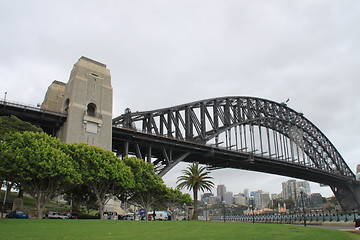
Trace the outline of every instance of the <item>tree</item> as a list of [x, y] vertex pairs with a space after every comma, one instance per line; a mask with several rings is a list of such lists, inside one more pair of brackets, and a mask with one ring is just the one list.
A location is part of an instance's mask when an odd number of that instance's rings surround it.
[[22, 132], [27, 131], [38, 132], [42, 132], [42, 129], [27, 122], [21, 120], [14, 116], [1, 116], [0, 119], [0, 139], [2, 139], [5, 134], [12, 132]]
[[99, 205], [100, 219], [103, 219], [104, 207], [110, 198], [125, 190], [134, 186], [134, 178], [129, 166], [126, 166], [124, 162], [119, 159], [110, 151], [108, 151], [96, 146], [92, 146], [81, 143], [73, 143], [68, 146], [68, 152], [77, 164], [78, 173], [81, 173], [83, 183], [95, 194]]
[[185, 203], [185, 205], [190, 205], [192, 204], [192, 200], [190, 195], [187, 193], [182, 193], [179, 189], [167, 188], [167, 193], [165, 197], [164, 208], [169, 210], [174, 218], [175, 220], [177, 217], [177, 209], [181, 209]]
[[[42, 132], [42, 129], [27, 122], [23, 121], [18, 118], [14, 116], [1, 116], [0, 119], [0, 140], [2, 140], [5, 134], [12, 132], [22, 132], [27, 131], [38, 132]], [[6, 181], [7, 191], [7, 195], [9, 194], [11, 189], [16, 183], [8, 181]], [[21, 186], [17, 183], [17, 187], [19, 188], [19, 197], [22, 197], [23, 193]], [[1, 183], [5, 180], [4, 176], [0, 173], [0, 183]], [[0, 155], [0, 159], [2, 159], [8, 156], [4, 156], [3, 152], [1, 150]]]
[[197, 206], [198, 192], [199, 190], [203, 191], [206, 190], [210, 191], [212, 190], [210, 189], [214, 187], [214, 183], [209, 179], [214, 179], [211, 177], [207, 175], [211, 172], [208, 172], [206, 167], [201, 166], [200, 167], [198, 162], [195, 162], [190, 165], [186, 169], [182, 171], [183, 175], [178, 177], [178, 179], [177, 183], [179, 183], [177, 187], [180, 189], [186, 188], [193, 191], [194, 208], [194, 212], [192, 218], [192, 219], [197, 220], [198, 220], [198, 204]]
[[144, 208], [146, 212], [149, 212], [150, 208], [154, 208], [159, 207], [159, 203], [163, 201], [167, 193], [166, 189], [167, 189], [160, 176], [156, 175], [153, 164], [147, 162], [141, 159], [134, 157], [125, 157], [123, 160], [126, 165], [130, 167], [133, 173], [136, 180], [133, 188], [128, 189], [119, 195], [119, 199], [130, 202], [132, 204], [139, 207]]
[[69, 155], [64, 152], [65, 144], [61, 143], [59, 140], [41, 132], [12, 132], [5, 135], [1, 143], [1, 149], [7, 157], [2, 159], [0, 163], [0, 172], [4, 173], [9, 181], [20, 183], [24, 189], [34, 200], [37, 208], [38, 218], [41, 218], [46, 204], [52, 199], [70, 187], [71, 185], [80, 181], [80, 176], [75, 169], [74, 163]]
[[72, 211], [77, 212], [82, 212], [86, 211], [86, 214], [90, 215], [89, 214], [90, 210], [94, 210], [99, 209], [99, 205], [96, 203], [98, 202], [96, 197], [86, 185], [82, 184], [80, 184], [69, 190], [65, 192], [64, 197], [64, 199], [70, 202], [71, 202]]

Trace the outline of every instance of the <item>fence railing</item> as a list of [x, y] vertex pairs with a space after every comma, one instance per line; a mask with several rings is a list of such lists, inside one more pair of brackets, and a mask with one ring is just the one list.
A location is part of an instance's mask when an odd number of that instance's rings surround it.
[[224, 221], [224, 215], [225, 217], [225, 221], [252, 222], [263, 223], [293, 223], [304, 222], [304, 220], [310, 222], [352, 222], [359, 218], [360, 218], [360, 211], [356, 210], [350, 211], [328, 211], [316, 210], [306, 211], [305, 215], [302, 211], [283, 213], [270, 213], [260, 214], [238, 215], [225, 214], [209, 215], [208, 218], [209, 220]]
[[54, 115], [65, 116], [66, 116], [66, 114], [49, 110], [47, 109], [42, 108], [39, 106], [30, 105], [16, 102], [12, 101], [4, 100], [5, 99], [0, 99], [0, 108], [5, 109], [3, 108], [12, 107], [27, 110], [29, 110], [42, 113], [50, 113]]

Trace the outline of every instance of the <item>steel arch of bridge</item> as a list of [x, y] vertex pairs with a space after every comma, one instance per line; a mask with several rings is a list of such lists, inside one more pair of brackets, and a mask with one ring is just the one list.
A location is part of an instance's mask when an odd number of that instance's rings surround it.
[[320, 130], [300, 113], [293, 110], [283, 103], [278, 103], [263, 99], [251, 97], [224, 97], [199, 101], [168, 108], [150, 111], [133, 113], [129, 111], [113, 120], [114, 126], [132, 129], [156, 135], [203, 144], [210, 144], [214, 146], [265, 157], [280, 161], [285, 161], [333, 174], [355, 180], [355, 176], [334, 146]]
[[[112, 120], [115, 128], [120, 128], [175, 140], [182, 142], [212, 147], [212, 151], [224, 151], [236, 153], [243, 158], [247, 156], [250, 161], [257, 159], [261, 165], [266, 159], [269, 169], [253, 166], [230, 164], [230, 158], [221, 164], [215, 161], [201, 161], [211, 167], [216, 168], [231, 167], [279, 174], [279, 170], [274, 170], [269, 166], [282, 165], [281, 175], [300, 178], [321, 183], [328, 184], [332, 189], [342, 205], [350, 205], [346, 202], [353, 202], [352, 207], [360, 205], [357, 191], [358, 187], [355, 176], [340, 154], [326, 136], [312, 123], [300, 113], [293, 110], [284, 103], [279, 103], [261, 98], [241, 97], [225, 97], [203, 100], [173, 107], [141, 112], [131, 112], [128, 108], [124, 114]], [[189, 151], [178, 154], [173, 161], [169, 156], [171, 149], [168, 153], [164, 146], [162, 150], [162, 156], [154, 161], [160, 175], [166, 173], [180, 161], [192, 161]], [[140, 148], [137, 144], [135, 153], [140, 153]], [[147, 156], [149, 163], [155, 154]]]

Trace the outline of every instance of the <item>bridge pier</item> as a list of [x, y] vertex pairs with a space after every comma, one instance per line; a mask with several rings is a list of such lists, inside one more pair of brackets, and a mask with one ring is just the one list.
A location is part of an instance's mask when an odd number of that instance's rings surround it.
[[338, 187], [331, 187], [332, 191], [334, 192], [335, 196], [339, 202], [340, 205], [343, 210], [355, 210], [353, 209], [359, 210], [360, 208], [360, 183], [355, 182], [357, 183], [349, 183], [348, 186]]

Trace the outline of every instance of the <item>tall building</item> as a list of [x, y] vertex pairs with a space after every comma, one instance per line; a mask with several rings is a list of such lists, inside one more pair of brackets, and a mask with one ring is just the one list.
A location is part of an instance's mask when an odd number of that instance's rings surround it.
[[262, 192], [261, 195], [261, 208], [263, 208], [267, 207], [270, 201], [270, 194], [267, 192]]
[[224, 195], [223, 201], [225, 201], [225, 205], [226, 204], [230, 205], [234, 203], [233, 197], [233, 193], [231, 192], [225, 192]]
[[226, 189], [225, 185], [220, 184], [220, 185], [217, 186], [217, 196], [220, 197], [221, 200], [219, 201], [223, 201], [224, 199], [224, 195], [226, 191]]
[[292, 179], [282, 183], [283, 197], [285, 199], [295, 199], [297, 198], [296, 191], [296, 180]]
[[206, 203], [210, 202], [209, 201], [209, 197], [214, 196], [212, 193], [204, 193], [201, 197], [201, 202]]
[[305, 181], [301, 181], [297, 182], [297, 188], [300, 194], [300, 188], [302, 187], [304, 189], [304, 193], [308, 194], [309, 196], [311, 193], [310, 186], [309, 182]]
[[273, 194], [275, 193], [271, 194], [271, 199], [277, 199], [279, 197], [278, 194]]
[[262, 190], [257, 190], [259, 191], [251, 192], [250, 193], [250, 198], [251, 196], [254, 200], [253, 204], [251, 205], [254, 205], [255, 208], [261, 208], [261, 196]]
[[295, 204], [299, 205], [300, 193], [301, 188], [305, 189], [304, 190], [305, 195], [310, 195], [311, 193], [310, 185], [309, 182], [305, 181], [297, 181], [293, 179], [292, 179], [282, 183], [283, 194], [283, 198], [286, 199], [292, 199], [295, 203]]
[[238, 195], [234, 195], [234, 204], [241, 205], [247, 205], [246, 197], [240, 194], [236, 194]]
[[246, 199], [249, 197], [249, 189], [244, 189], [244, 195]]
[[211, 205], [215, 204], [219, 201], [216, 200], [218, 200], [216, 196], [211, 196], [209, 197], [208, 198], [208, 204]]
[[[257, 190], [259, 191], [251, 192], [249, 196], [254, 198], [254, 204], [255, 208], [261, 209], [266, 208], [270, 200], [270, 194], [268, 192], [264, 192], [261, 190]], [[251, 204], [250, 202], [249, 204]]]

